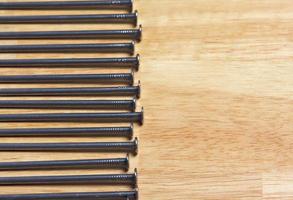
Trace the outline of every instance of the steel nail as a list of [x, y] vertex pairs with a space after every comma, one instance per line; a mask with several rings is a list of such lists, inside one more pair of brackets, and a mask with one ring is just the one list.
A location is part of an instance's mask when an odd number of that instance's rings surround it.
[[78, 175], [56, 176], [35, 176], [13, 177], [0, 177], [0, 185], [66, 185], [85, 184], [90, 185], [88, 184], [105, 185], [128, 185], [133, 187], [134, 189], [137, 185], [137, 174], [135, 173], [132, 173], [128, 174], [110, 174], [88, 175]]
[[90, 30], [80, 31], [76, 30], [70, 31], [45, 31], [25, 32], [0, 32], [0, 39], [55, 39], [128, 39], [136, 41], [140, 41], [142, 36], [142, 27], [141, 25], [138, 29], [106, 30]]
[[126, 24], [131, 24], [134, 26], [138, 25], [137, 24], [137, 20], [138, 14], [136, 10], [134, 13], [120, 14], [98, 14], [76, 15], [41, 15], [33, 16], [35, 15], [29, 16], [0, 16], [0, 24], [49, 24], [54, 23], [52, 24], [69, 23], [67, 24], [80, 23], [84, 24], [87, 23], [91, 23], [95, 24], [100, 23], [106, 24], [104, 23]]
[[60, 137], [64, 136], [93, 137], [126, 137], [131, 140], [133, 137], [133, 125], [132, 125], [128, 127], [95, 127], [73, 128], [41, 128], [25, 129], [19, 128], [21, 129], [0, 129], [0, 137], [42, 137], [55, 136]]
[[139, 123], [141, 126], [143, 123], [143, 110], [140, 112], [130, 112], [112, 113], [106, 112], [108, 113], [47, 113], [21, 114], [0, 114], [0, 122], [65, 122], [72, 123], [76, 122], [83, 123]]
[[52, 200], [138, 200], [138, 192], [139, 191], [136, 190], [132, 191], [106, 192], [76, 193], [55, 193], [35, 194], [24, 194], [4, 195], [0, 195], [0, 200]]
[[139, 54], [135, 57], [131, 57], [111, 58], [80, 58], [58, 59], [18, 59], [0, 60], [0, 67], [54, 67], [66, 67], [64, 68], [73, 67], [129, 67], [134, 69], [137, 70], [139, 69], [140, 59]]
[[135, 46], [134, 42], [129, 42], [131, 43], [110, 43], [76, 44], [52, 44], [30, 45], [0, 45], [0, 53], [127, 53], [133, 55], [135, 50]]
[[129, 168], [129, 158], [128, 156], [125, 158], [118, 158], [102, 159], [98, 159], [76, 160], [65, 160], [43, 161], [38, 161], [16, 162], [0, 162], [0, 170], [4, 171], [5, 170], [9, 171], [16, 170], [38, 170], [69, 169], [121, 169], [127, 171]]
[[16, 88], [0, 89], [0, 96], [8, 96], [12, 97], [19, 96], [136, 96], [136, 98], [140, 98], [141, 89], [139, 84], [138, 86], [113, 87], [97, 87], [65, 88]]
[[133, 85], [134, 79], [134, 74], [132, 73], [114, 73], [112, 74], [63, 74], [41, 75], [10, 75], [0, 76], [0, 83], [36, 83], [40, 84], [42, 83], [67, 84], [71, 84], [76, 83], [74, 84], [87, 83], [93, 83], [114, 84], [124, 84]]
[[95, 9], [93, 10], [100, 9], [125, 9], [129, 11], [132, 11], [133, 7], [133, 0], [118, 0], [120, 1], [114, 0], [88, 0], [86, 1], [59, 1], [37, 2], [1, 2], [0, 5], [0, 10], [55, 10], [82, 9]]
[[103, 110], [107, 109], [114, 110], [129, 110], [134, 112], [136, 108], [136, 99], [131, 99], [133, 100], [0, 100], [0, 109], [55, 109], [98, 109]]
[[0, 151], [40, 151], [42, 152], [47, 151], [51, 151], [55, 152], [58, 151], [64, 152], [62, 151], [69, 152], [67, 151], [78, 152], [117, 152], [131, 153], [135, 155], [138, 153], [138, 140], [136, 137], [134, 141], [124, 142], [94, 142], [72, 143], [0, 143]]

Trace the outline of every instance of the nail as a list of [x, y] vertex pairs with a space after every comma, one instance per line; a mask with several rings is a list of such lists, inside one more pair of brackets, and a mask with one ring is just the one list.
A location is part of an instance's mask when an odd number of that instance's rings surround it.
[[98, 14], [76, 15], [41, 15], [33, 16], [35, 15], [27, 16], [0, 16], [0, 24], [49, 24], [54, 23], [52, 24], [69, 23], [67, 24], [79, 23], [83, 24], [88, 23], [93, 23], [94, 24], [101, 23], [106, 24], [104, 23], [126, 24], [131, 24], [134, 26], [138, 25], [137, 24], [137, 17], [138, 15], [136, 10], [134, 13], [120, 14]]
[[127, 157], [125, 158], [118, 158], [102, 159], [98, 159], [76, 160], [65, 160], [43, 161], [39, 161], [19, 162], [0, 162], [0, 170], [38, 170], [69, 169], [121, 169], [127, 171], [129, 168], [129, 158]]
[[132, 11], [133, 5], [133, 1], [131, 0], [98, 0], [100, 1], [95, 0], [92, 0], [88, 1], [60, 1], [38, 2], [4, 2], [0, 3], [0, 10], [55, 10], [82, 9], [95, 9], [93, 10], [100, 9], [121, 9], [125, 10]]
[[45, 128], [23, 129], [0, 129], [0, 137], [42, 137], [55, 136], [60, 137], [65, 136], [86, 137], [125, 137], [131, 140], [133, 137], [133, 125], [132, 125], [128, 127], [96, 127], [74, 128]]
[[89, 175], [79, 175], [57, 176], [37, 176], [15, 177], [0, 177], [0, 185], [74, 185], [78, 184], [79, 185], [83, 184], [90, 185], [88, 184], [105, 185], [128, 185], [133, 187], [134, 189], [136, 186], [137, 176], [136, 172], [131, 174], [111, 174]]
[[0, 60], [0, 67], [55, 67], [66, 67], [64, 68], [73, 67], [129, 67], [138, 70], [140, 61], [140, 58], [138, 54], [136, 57], [132, 57], [112, 58], [80, 58], [58, 59], [16, 59], [4, 60]]
[[55, 39], [130, 39], [136, 41], [140, 41], [142, 36], [142, 27], [141, 25], [138, 29], [134, 29], [114, 30], [91, 30], [79, 31], [75, 30], [71, 31], [46, 31], [26, 32], [0, 32], [0, 39]]
[[35, 151], [39, 152], [50, 151], [57, 152], [55, 151], [66, 152], [113, 152], [117, 153], [120, 152], [127, 153], [131, 153], [135, 155], [137, 155], [138, 151], [138, 140], [136, 137], [134, 141], [126, 142], [97, 142], [69, 143], [0, 143], [0, 151]]
[[136, 98], [140, 98], [140, 91], [141, 93], [140, 85], [136, 86], [114, 87], [93, 87], [87, 88], [89, 87], [81, 88], [16, 88], [0, 89], [0, 96], [55, 96], [136, 96]]
[[133, 55], [135, 49], [135, 45], [133, 41], [129, 43], [110, 43], [88, 44], [55, 44], [27, 45], [0, 45], [0, 53], [127, 53]]
[[8, 195], [0, 195], [0, 200], [37, 200], [35, 199], [42, 200], [93, 200], [138, 200], [138, 192], [139, 191], [136, 190], [132, 191], [111, 192], [102, 192], [82, 193], [57, 193], [37, 194], [28, 194]]
[[117, 110], [127, 110], [132, 111], [134, 112], [136, 108], [136, 100], [134, 99], [132, 100], [0, 100], [0, 109], [55, 109], [99, 109], [106, 110], [104, 109]]
[[64, 84], [71, 83], [75, 83], [79, 84], [84, 83], [93, 83], [114, 84], [125, 84], [132, 85], [134, 80], [134, 74], [132, 73], [115, 73], [111, 74], [68, 74], [54, 75], [56, 74], [48, 75], [16, 75], [0, 76], [0, 83], [39, 83], [37, 84], [44, 83], [52, 83], [56, 84], [60, 83]]
[[72, 123], [76, 122], [83, 123], [139, 123], [141, 126], [143, 123], [143, 111], [141, 112], [132, 112], [110, 113], [56, 113], [46, 113], [38, 114], [40, 113], [30, 114], [0, 114], [0, 122], [65, 122]]

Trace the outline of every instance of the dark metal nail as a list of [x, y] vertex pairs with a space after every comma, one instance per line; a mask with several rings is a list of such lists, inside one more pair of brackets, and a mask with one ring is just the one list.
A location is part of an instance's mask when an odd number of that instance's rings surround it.
[[110, 113], [47, 113], [24, 114], [0, 114], [0, 122], [66, 122], [71, 123], [75, 122], [84, 123], [139, 123], [141, 126], [143, 123], [143, 111], [141, 112], [132, 112]]
[[136, 96], [138, 99], [140, 96], [140, 85], [136, 86], [116, 87], [102, 87], [80, 88], [18, 88], [0, 89], [0, 96], [34, 96]]
[[137, 177], [136, 173], [131, 173], [133, 174], [112, 174], [90, 175], [79, 175], [57, 176], [38, 176], [16, 177], [0, 177], [0, 185], [68, 185], [85, 184], [90, 185], [88, 184], [105, 185], [127, 185], [131, 186], [135, 188], [137, 183]]
[[134, 42], [129, 42], [131, 43], [110, 43], [88, 44], [52, 44], [30, 45], [0, 45], [0, 53], [126, 53], [133, 54], [135, 50], [135, 46]]
[[63, 74], [42, 75], [16, 75], [0, 76], [0, 83], [38, 83], [38, 84], [42, 83], [67, 84], [71, 84], [75, 83], [79, 84], [84, 83], [93, 83], [114, 84], [125, 84], [132, 85], [134, 81], [134, 74], [132, 73], [115, 73], [113, 74]]
[[98, 14], [76, 15], [54, 15], [22, 16], [0, 16], [0, 24], [46, 24], [55, 23], [53, 24], [68, 23], [72, 24], [75, 23], [83, 23], [81, 24], [88, 23], [116, 23], [131, 24], [134, 26], [138, 25], [137, 24], [137, 19], [138, 15], [137, 11], [133, 13], [121, 14]]
[[43, 152], [46, 151], [50, 151], [57, 152], [55, 151], [66, 152], [70, 151], [75, 152], [117, 152], [131, 153], [135, 155], [137, 154], [138, 150], [138, 140], [136, 137], [134, 141], [124, 142], [94, 142], [72, 143], [0, 143], [0, 151], [39, 151]]
[[27, 32], [0, 32], [0, 39], [129, 39], [137, 41], [140, 41], [142, 36], [142, 28], [141, 25], [139, 29], [135, 29], [113, 30], [98, 30], [76, 31], [47, 31]]
[[43, 161], [39, 161], [17, 162], [0, 162], [0, 170], [4, 171], [5, 170], [10, 170], [8, 171], [17, 170], [38, 170], [69, 169], [122, 169], [126, 171], [129, 169], [129, 158], [127, 157], [125, 158], [118, 158], [102, 159], [98, 159], [76, 160], [65, 160]]
[[133, 137], [133, 125], [132, 125], [128, 127], [96, 127], [74, 128], [44, 128], [22, 129], [0, 129], [0, 137], [42, 137], [55, 136], [60, 137], [64, 136], [93, 137], [127, 137], [128, 139], [132, 139]]
[[1, 108], [8, 109], [100, 109], [121, 110], [129, 110], [134, 112], [136, 108], [136, 99], [131, 99], [133, 100], [0, 100], [0, 110]]
[[80, 58], [58, 59], [16, 59], [4, 60], [0, 60], [0, 67], [39, 67], [37, 68], [44, 67], [66, 67], [64, 68], [73, 67], [129, 67], [134, 69], [137, 70], [139, 69], [140, 59], [139, 55], [135, 56], [137, 57], [133, 57], [111, 58]]
[[102, 192], [82, 193], [57, 193], [37, 194], [29, 194], [9, 195], [0, 195], [0, 200], [138, 200], [138, 192], [136, 189], [135, 191], [131, 191], [111, 192]]
[[131, 11], [132, 11], [133, 5], [133, 0], [118, 0], [120, 1], [114, 0], [88, 0], [86, 1], [59, 1], [37, 2], [1, 2], [0, 5], [0, 10], [59, 10], [80, 9], [95, 9], [93, 10], [100, 9], [125, 9]]

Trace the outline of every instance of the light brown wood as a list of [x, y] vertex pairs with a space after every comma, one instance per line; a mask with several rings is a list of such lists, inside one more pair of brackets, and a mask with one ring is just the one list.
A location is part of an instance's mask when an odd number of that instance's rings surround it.
[[[253, 200], [262, 199], [293, 200], [293, 96], [293, 42], [293, 6], [291, 0], [253, 0], [249, 1], [241, 0], [179, 0], [136, 0], [136, 6], [140, 14], [139, 20], [144, 26], [143, 42], [137, 45], [137, 51], [141, 54], [142, 60], [141, 69], [136, 78], [142, 80], [143, 92], [140, 103], [145, 109], [145, 126], [136, 128], [136, 133], [140, 138], [139, 156], [132, 159], [132, 167], [139, 167], [140, 200], [152, 199], [161, 200], [179, 199], [210, 200], [226, 199]], [[72, 153], [2, 153], [0, 155], [2, 161], [102, 157], [111, 155]], [[65, 187], [0, 187], [0, 193], [64, 192], [114, 190], [110, 187], [83, 186]], [[0, 69], [0, 74], [84, 73], [101, 72], [102, 70], [94, 69]], [[85, 138], [21, 139], [4, 138], [2, 142], [28, 142], [95, 141], [108, 139]], [[0, 25], [1, 31], [40, 30], [55, 30], [56, 26], [20, 25]], [[43, 171], [41, 172], [1, 172], [0, 176], [9, 175], [64, 174], [98, 173], [100, 171]], [[2, 55], [1, 58], [83, 57], [110, 56], [97, 54], [77, 55]], [[107, 28], [113, 25], [59, 25], [59, 30]], [[40, 12], [1, 11], [2, 15], [15, 14], [40, 14]], [[22, 124], [7, 124], [1, 124], [1, 128], [22, 127]], [[26, 124], [25, 126], [50, 127], [52, 124]], [[31, 41], [2, 41], [6, 44], [19, 43], [31, 43]], [[78, 124], [53, 124], [59, 127], [68, 126], [82, 126]], [[60, 11], [43, 11], [42, 14], [64, 13]], [[3, 113], [13, 113], [16, 111], [4, 110]], [[81, 13], [78, 11], [66, 11], [66, 13]], [[53, 41], [36, 41], [41, 44]], [[57, 41], [64, 44], [69, 41]], [[81, 124], [85, 126], [94, 124]], [[89, 11], [82, 13], [93, 13]]]

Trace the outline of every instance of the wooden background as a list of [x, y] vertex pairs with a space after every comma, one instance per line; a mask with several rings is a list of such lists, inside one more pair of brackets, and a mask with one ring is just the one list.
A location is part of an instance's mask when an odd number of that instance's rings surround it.
[[[140, 138], [139, 156], [132, 158], [131, 168], [138, 167], [139, 173], [140, 199], [144, 200], [151, 199], [161, 200], [180, 199], [208, 200], [225, 199], [264, 199], [289, 200], [293, 199], [293, 75], [293, 3], [289, 0], [161, 0], [136, 0], [136, 7], [140, 14], [139, 21], [144, 25], [143, 41], [137, 45], [137, 51], [141, 54], [142, 60], [141, 69], [136, 76], [136, 80], [141, 80], [143, 89], [142, 97], [139, 103], [145, 107], [145, 126], [136, 128], [135, 132]], [[124, 154], [108, 155], [93, 153], [11, 153], [1, 152], [1, 161], [82, 158], [92, 158], [122, 156]], [[34, 186], [36, 187], [0, 187], [0, 193], [65, 192], [113, 190], [113, 187], [81, 186], [48, 187]], [[0, 25], [1, 31], [40, 30], [60, 30], [113, 28], [113, 25], [60, 25], [56, 26], [52, 25], [41, 26], [37, 25]], [[91, 68], [75, 69], [6, 69], [2, 68], [0, 74], [89, 73], [98, 73], [104, 70]], [[110, 139], [101, 138], [23, 138], [19, 139], [3, 138], [2, 142], [43, 142], [86, 141], [105, 141]], [[0, 172], [0, 176], [17, 175], [64, 174], [90, 174], [103, 172], [92, 170], [86, 171], [70, 170], [72, 171]], [[7, 58], [88, 57], [108, 57], [112, 55], [89, 54], [83, 55], [37, 54], [35, 55], [0, 55], [1, 59]], [[1, 123], [1, 128], [24, 127], [62, 127], [95, 126], [95, 124], [14, 124]], [[1, 15], [40, 14], [64, 13], [60, 11], [37, 12], [1, 11]], [[0, 41], [4, 44], [27, 44], [33, 41]], [[4, 110], [0, 113], [33, 112], [37, 111], [20, 111]], [[81, 13], [78, 11], [66, 11], [65, 13]], [[52, 43], [52, 41], [36, 41], [40, 43]], [[11, 85], [3, 85], [0, 87], [16, 87]], [[93, 13], [93, 11], [83, 11], [83, 13]], [[68, 41], [58, 41], [58, 43], [68, 43]], [[124, 27], [116, 24], [115, 28]], [[126, 188], [114, 187], [118, 190]]]

